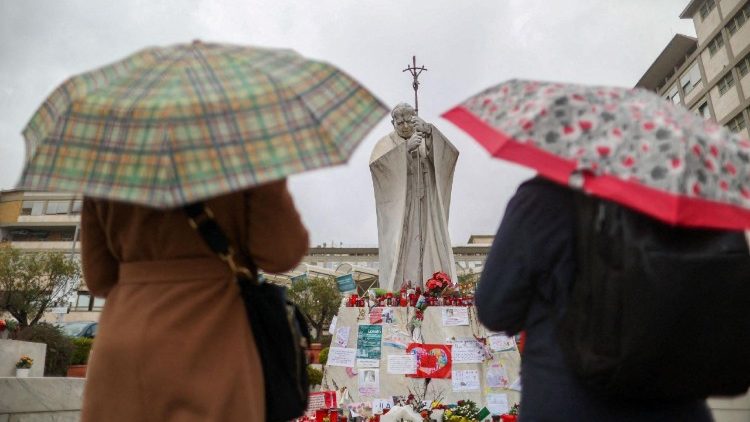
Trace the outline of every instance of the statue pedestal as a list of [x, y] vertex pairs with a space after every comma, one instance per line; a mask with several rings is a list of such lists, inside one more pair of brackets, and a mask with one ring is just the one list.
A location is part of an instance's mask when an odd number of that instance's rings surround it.
[[[377, 323], [383, 327], [378, 373], [379, 373], [379, 391], [373, 394], [371, 389], [360, 390], [358, 373], [364, 368], [350, 368], [326, 365], [323, 380], [323, 390], [332, 390], [347, 387], [353, 402], [370, 402], [375, 399], [386, 399], [395, 396], [406, 396], [411, 393], [430, 401], [438, 399], [443, 403], [455, 403], [459, 400], [473, 400], [480, 408], [488, 405], [488, 397], [498, 399], [497, 394], [506, 395], [509, 407], [520, 401], [520, 392], [507, 388], [490, 387], [491, 383], [488, 379], [488, 370], [492, 370], [494, 376], [500, 372], [506, 375], [508, 385], [513, 385], [519, 379], [520, 357], [517, 347], [513, 347], [506, 351], [492, 351], [492, 358], [481, 363], [452, 363], [452, 371], [476, 370], [479, 376], [479, 388], [471, 391], [454, 391], [452, 379], [431, 379], [425, 392], [425, 378], [412, 378], [405, 375], [388, 373], [388, 355], [404, 355], [406, 346], [411, 342], [411, 331], [408, 327], [409, 322], [415, 314], [415, 308], [393, 307], [393, 323]], [[452, 307], [430, 306], [425, 310], [421, 328], [421, 334], [425, 344], [451, 344], [452, 340], [467, 340], [475, 338], [487, 338], [490, 333], [476, 320], [476, 308], [468, 306], [468, 325], [445, 325], [443, 311]], [[342, 307], [339, 311], [335, 331], [343, 327], [349, 327], [349, 335], [345, 347], [357, 349], [358, 325], [370, 325], [370, 314], [368, 308], [350, 307]], [[333, 333], [332, 347], [336, 345], [336, 332]]]

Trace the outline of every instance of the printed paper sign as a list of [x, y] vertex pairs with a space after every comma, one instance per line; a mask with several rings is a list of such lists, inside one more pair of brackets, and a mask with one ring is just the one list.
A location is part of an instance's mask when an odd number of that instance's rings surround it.
[[358, 375], [359, 393], [362, 395], [371, 397], [376, 396], [380, 394], [379, 383], [379, 369], [364, 369], [359, 371]]
[[403, 355], [389, 355], [387, 363], [387, 374], [406, 374], [411, 375], [416, 373], [417, 367], [417, 359], [415, 354], [407, 354]]
[[335, 337], [333, 342], [336, 347], [347, 347], [351, 327], [347, 326], [337, 328], [335, 333]]
[[469, 391], [478, 391], [480, 388], [479, 370], [454, 370], [452, 373], [452, 389], [454, 392]]
[[444, 326], [469, 326], [468, 307], [444, 307], [442, 310], [442, 321]]
[[383, 307], [375, 307], [370, 310], [369, 319], [370, 324], [378, 324], [382, 322], [383, 320], [382, 315], [383, 311]]
[[319, 392], [313, 392], [309, 393], [309, 400], [307, 410], [308, 412], [312, 410], [325, 409], [333, 408], [337, 407], [336, 392], [334, 391], [323, 391]]
[[328, 332], [332, 334], [335, 332], [337, 323], [337, 316], [333, 316], [331, 321], [329, 325]]
[[482, 363], [484, 360], [484, 345], [476, 340], [473, 339], [469, 340], [458, 340], [453, 342], [452, 347], [452, 351], [453, 363]]
[[336, 281], [338, 289], [341, 293], [345, 293], [349, 292], [356, 291], [356, 286], [352, 274], [348, 274], [336, 277]]
[[380, 359], [381, 355], [382, 325], [358, 325], [357, 348], [357, 358], [370, 359]]
[[379, 359], [357, 359], [357, 365], [355, 365], [359, 368], [378, 368], [380, 367], [380, 363]]
[[500, 364], [494, 363], [488, 367], [486, 371], [486, 382], [488, 387], [493, 388], [508, 388], [510, 384], [506, 369]]
[[391, 409], [394, 405], [393, 399], [372, 399], [372, 410], [373, 414], [382, 414], [385, 409]]
[[355, 363], [356, 353], [356, 349], [352, 348], [332, 347], [329, 350], [328, 360], [326, 365], [331, 366], [349, 367], [353, 367]]
[[490, 411], [493, 415], [499, 415], [507, 413], [510, 409], [509, 407], [508, 398], [507, 394], [487, 394], [487, 406]]
[[439, 344], [430, 344], [410, 343], [405, 352], [416, 355], [417, 362], [417, 369], [415, 374], [408, 376], [418, 378], [450, 378], [451, 374], [452, 361], [451, 354], [451, 345]]
[[491, 350], [496, 351], [512, 351], [516, 349], [515, 339], [506, 335], [502, 333], [497, 333], [489, 336], [489, 341]]

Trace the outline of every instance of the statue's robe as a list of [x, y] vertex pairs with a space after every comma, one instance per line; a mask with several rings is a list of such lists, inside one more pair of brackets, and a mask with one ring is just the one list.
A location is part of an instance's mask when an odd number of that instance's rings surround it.
[[[431, 135], [427, 136], [418, 150], [419, 154], [407, 152], [407, 141], [394, 132], [380, 139], [373, 150], [370, 160], [370, 167], [375, 193], [379, 247], [379, 287], [389, 290], [397, 289], [407, 280], [414, 286], [421, 286], [434, 272], [443, 271], [455, 281], [456, 273], [448, 226], [450, 200], [454, 170], [458, 155], [457, 149], [433, 126]], [[419, 275], [420, 233], [424, 236], [423, 262], [422, 273]], [[420, 164], [423, 190], [417, 187], [418, 164]]]

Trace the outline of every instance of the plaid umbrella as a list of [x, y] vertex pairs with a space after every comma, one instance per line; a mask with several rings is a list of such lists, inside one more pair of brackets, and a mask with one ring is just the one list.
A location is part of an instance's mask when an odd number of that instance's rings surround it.
[[52, 93], [33, 116], [24, 131], [27, 149], [27, 160], [20, 187], [52, 191], [79, 192], [89, 196], [165, 208], [178, 206], [279, 179], [295, 173], [345, 162], [365, 135], [388, 111], [382, 103], [353, 79], [332, 65], [307, 59], [291, 50], [271, 49], [194, 42], [190, 44], [146, 49], [108, 66], [70, 78]]
[[643, 90], [515, 80], [511, 80], [483, 91], [442, 115], [477, 139], [492, 155], [531, 167], [547, 178], [576, 187], [635, 209], [671, 224], [724, 229], [750, 229], [750, 142], [711, 121], [705, 120], [681, 106], [677, 106], [648, 91]]

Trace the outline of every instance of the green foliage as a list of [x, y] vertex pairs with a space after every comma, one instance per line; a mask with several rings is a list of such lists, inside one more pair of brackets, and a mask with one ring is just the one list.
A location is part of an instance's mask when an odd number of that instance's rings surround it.
[[24, 328], [18, 335], [19, 340], [41, 343], [47, 344], [44, 376], [65, 376], [73, 351], [73, 344], [70, 338], [64, 335], [61, 329], [50, 324], [46, 323], [40, 323]]
[[375, 293], [376, 297], [385, 297], [388, 292], [387, 290], [380, 288], [373, 288], [369, 290], [371, 290]]
[[321, 350], [321, 351], [319, 355], [319, 363], [322, 365], [326, 365], [329, 353], [330, 347], [326, 347]]
[[88, 363], [89, 354], [93, 344], [93, 339], [89, 338], [73, 338], [72, 341], [74, 347], [70, 363], [72, 365], [83, 365]]
[[333, 278], [312, 278], [297, 281], [288, 290], [289, 298], [295, 302], [306, 316], [310, 324], [315, 330], [314, 342], [320, 342], [324, 331], [324, 327], [329, 325], [333, 317], [338, 311], [342, 296]]
[[309, 381], [310, 386], [319, 385], [322, 383], [323, 376], [323, 372], [308, 365], [307, 369]]
[[81, 276], [79, 261], [61, 252], [24, 252], [11, 247], [0, 247], [0, 295], [0, 311], [6, 311], [18, 321], [21, 329], [36, 324], [54, 301], [64, 299], [77, 289]]
[[329, 347], [332, 342], [332, 337], [334, 337], [330, 334], [324, 334], [326, 335], [322, 335], [320, 340], [319, 343], [324, 347]]
[[471, 272], [458, 276], [457, 286], [460, 293], [465, 294], [474, 294], [480, 277], [480, 273], [473, 273], [473, 271], [469, 271]]

